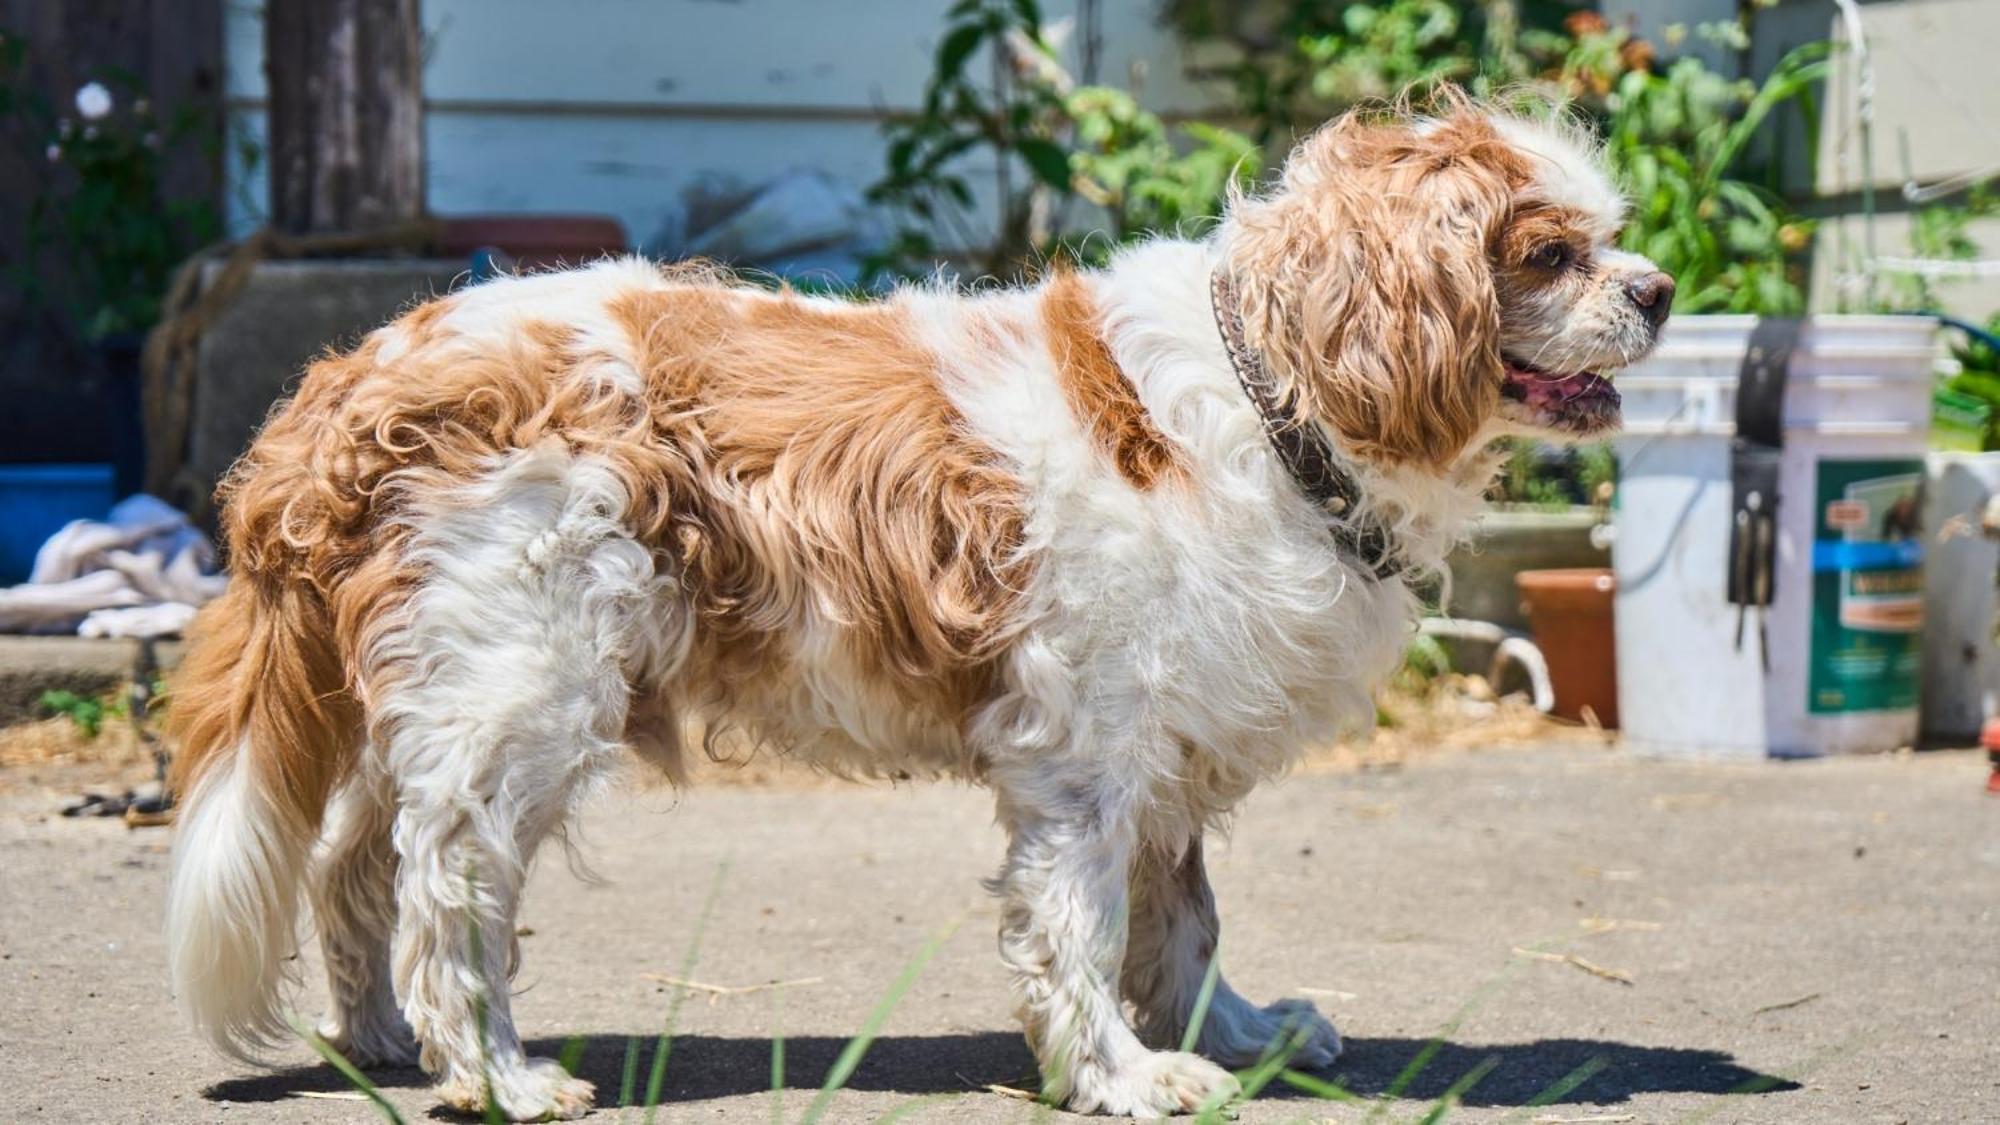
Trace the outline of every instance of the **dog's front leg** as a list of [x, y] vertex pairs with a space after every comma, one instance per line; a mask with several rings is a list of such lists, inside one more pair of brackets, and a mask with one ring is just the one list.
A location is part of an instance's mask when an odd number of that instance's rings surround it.
[[[1206, 875], [1201, 839], [1196, 835], [1177, 856], [1159, 849], [1148, 850], [1134, 863], [1129, 940], [1122, 981], [1125, 995], [1133, 1004], [1141, 1038], [1156, 1045], [1179, 1045], [1184, 1039], [1204, 979], [1216, 951], [1220, 928], [1215, 900]], [[1290, 1050], [1292, 1066], [1308, 1069], [1329, 1065], [1342, 1051], [1341, 1039], [1333, 1026], [1309, 1001], [1289, 998], [1261, 1008], [1242, 997], [1219, 975], [1194, 1044], [1198, 1053], [1230, 1067], [1253, 1066], [1270, 1050]]]
[[1075, 1111], [1153, 1117], [1194, 1110], [1232, 1095], [1238, 1085], [1231, 1073], [1193, 1054], [1148, 1051], [1129, 1027], [1121, 1010], [1118, 975], [1125, 950], [1129, 872], [1136, 834], [1134, 811], [1090, 786], [1065, 786], [1058, 797], [1045, 778], [1032, 794], [1001, 787], [1002, 820], [1012, 835], [1007, 860], [996, 886], [1003, 899], [1000, 951], [1012, 974], [1029, 1043], [1039, 1062], [1045, 1095]]

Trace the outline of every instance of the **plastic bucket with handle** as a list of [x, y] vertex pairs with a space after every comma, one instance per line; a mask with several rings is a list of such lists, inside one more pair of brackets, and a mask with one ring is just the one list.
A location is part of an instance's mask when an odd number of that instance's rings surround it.
[[1627, 423], [1616, 444], [1621, 468], [1613, 520], [1620, 714], [1626, 744], [1641, 752], [1704, 756], [1796, 756], [1891, 749], [1912, 744], [1917, 736], [1922, 614], [1921, 495], [1936, 355], [1936, 323], [1924, 317], [1825, 315], [1803, 323], [1785, 387], [1768, 605], [1742, 606], [1729, 601], [1733, 526], [1737, 526], [1731, 471], [1738, 377], [1757, 322], [1754, 317], [1714, 316], [1671, 320], [1655, 354], [1618, 377]]

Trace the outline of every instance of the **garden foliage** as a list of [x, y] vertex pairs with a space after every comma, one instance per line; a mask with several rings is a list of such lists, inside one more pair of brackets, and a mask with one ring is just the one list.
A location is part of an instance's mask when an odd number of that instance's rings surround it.
[[0, 131], [48, 171], [41, 191], [27, 208], [26, 253], [11, 269], [13, 283], [57, 312], [79, 338], [93, 342], [143, 332], [155, 322], [172, 273], [190, 252], [219, 236], [219, 210], [208, 200], [176, 198], [164, 182], [168, 154], [189, 145], [214, 159], [222, 134], [213, 116], [185, 106], [160, 110], [151, 104], [135, 74], [111, 67], [77, 89], [67, 105], [52, 104], [29, 80], [32, 59], [25, 39], [0, 33]]
[[[1812, 44], [1789, 53], [1761, 84], [1718, 74], [1692, 55], [1673, 58], [1595, 14], [1555, 2], [1458, 4], [1435, 0], [1340, 3], [1315, 0], [1247, 5], [1211, 0], [1175, 0], [1165, 11], [1196, 57], [1227, 57], [1194, 69], [1229, 99], [1214, 122], [1166, 126], [1124, 89], [1073, 82], [1036, 0], [962, 0], [951, 8], [921, 112], [889, 125], [889, 167], [872, 196], [900, 216], [894, 243], [874, 264], [878, 273], [926, 274], [942, 262], [975, 274], [1012, 278], [1034, 273], [1052, 253], [1100, 260], [1111, 246], [1159, 231], [1183, 231], [1218, 213], [1230, 184], [1246, 185], [1304, 131], [1345, 108], [1455, 83], [1487, 96], [1590, 118], [1605, 139], [1607, 161], [1635, 201], [1622, 242], [1677, 275], [1679, 311], [1793, 314], [1804, 308], [1804, 266], [1812, 226], [1792, 213], [1776, 188], [1771, 137], [1779, 120], [1813, 122], [1813, 88], [1825, 75], [1827, 44]], [[1748, 46], [1744, 25], [1724, 22], [1693, 33], [1740, 51]], [[1687, 29], [1672, 28], [1668, 50], [1686, 42]]]

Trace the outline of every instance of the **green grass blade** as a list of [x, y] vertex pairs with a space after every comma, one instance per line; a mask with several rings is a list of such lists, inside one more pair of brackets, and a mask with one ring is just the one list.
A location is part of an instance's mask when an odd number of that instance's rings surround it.
[[1423, 1117], [1419, 1119], [1417, 1125], [1439, 1125], [1448, 1114], [1459, 1105], [1464, 1095], [1500, 1065], [1501, 1059], [1497, 1054], [1486, 1058], [1451, 1084]]
[[[479, 1047], [484, 1108], [482, 1118], [486, 1125], [507, 1125], [498, 1105], [492, 1079], [490, 1063], [488, 994], [490, 985], [485, 976], [485, 955], [482, 924], [476, 913], [467, 910], [468, 940], [472, 964], [478, 967], [479, 989], [473, 998]], [[477, 888], [469, 868], [466, 875], [468, 901], [477, 901]]]
[[772, 1032], [771, 1063], [772, 1125], [783, 1125], [783, 1096], [786, 1078], [784, 1041], [781, 1028], [781, 998], [783, 989], [772, 989]]
[[617, 1105], [622, 1108], [631, 1106], [636, 1089], [638, 1064], [641, 1051], [641, 1042], [637, 1036], [628, 1036]]
[[914, 984], [924, 968], [959, 926], [961, 919], [952, 922], [927, 941], [907, 965], [870, 1014], [859, 1033], [849, 1041], [830, 1069], [822, 1088], [801, 1119], [801, 1125], [814, 1125], [825, 1113], [835, 1095], [851, 1076], [896, 1005]]
[[1184, 1053], [1193, 1051], [1208, 1012], [1219, 977], [1219, 965], [1220, 943], [1219, 938], [1215, 944], [1184, 1033], [1180, 1049]]
[[1197, 1111], [1197, 1121], [1203, 1124], [1224, 1121], [1233, 1116], [1237, 1107], [1254, 1099], [1272, 1081], [1288, 1071], [1289, 1062], [1311, 1037], [1311, 1029], [1295, 1016], [1286, 1022], [1279, 1037], [1265, 1048], [1256, 1064], [1238, 1073], [1239, 1089], [1233, 1094], [1213, 1093]]
[[1773, 1074], [1756, 1074], [1721, 1094], [1714, 1096], [1709, 1105], [1677, 1119], [1683, 1125], [1696, 1125], [1739, 1105], [1733, 1098], [1761, 1093], [1787, 1082], [1801, 1082], [1824, 1066], [1855, 1054], [1876, 1037], [1874, 1033], [1863, 1033], [1815, 1054], [1804, 1063]]
[[[645, 1123], [651, 1125], [655, 1121], [671, 1046], [679, 1011], [687, 993], [685, 986], [675, 985], [664, 1027], [657, 1041], [645, 1091]], [[726, 859], [718, 864], [715, 876], [693, 931], [679, 977], [683, 980], [693, 979], [704, 932], [711, 918], [728, 870], [729, 863]]]
[[557, 1055], [557, 1062], [567, 1074], [576, 1075], [588, 1045], [586, 1039], [581, 1035], [570, 1035]]
[[484, 1106], [482, 1118], [486, 1125], [506, 1125], [506, 1116], [501, 1112], [493, 1084], [490, 1062], [490, 1049], [488, 1043], [488, 1027], [489, 1021], [486, 997], [482, 992], [475, 1000], [475, 1009], [479, 1034], [482, 1085], [484, 1090]]
[[1270, 1082], [1287, 1069], [1289, 1063], [1310, 1037], [1311, 1030], [1302, 1024], [1291, 1026], [1282, 1037], [1267, 1048], [1259, 1062], [1239, 1079], [1243, 1085], [1238, 1100], [1246, 1102], [1256, 1097]]
[[297, 1033], [358, 1092], [368, 1099], [382, 1116], [393, 1125], [406, 1125], [405, 1120], [393, 1104], [389, 1102], [376, 1085], [351, 1062], [313, 1029], [302, 1022], [294, 1020], [292, 1025]]
[[1609, 1065], [1608, 1060], [1601, 1056], [1594, 1056], [1560, 1079], [1532, 1097], [1515, 1112], [1502, 1119], [1504, 1123], [1521, 1121], [1535, 1109], [1550, 1105], [1579, 1087], [1590, 1078]]
[[[1450, 1035], [1454, 1034], [1467, 1018], [1496, 994], [1524, 962], [1518, 955], [1511, 959], [1473, 994], [1446, 1022], [1392, 1081], [1366, 1119], [1372, 1121], [1387, 1112], [1388, 1103], [1398, 1099], [1435, 1059]], [[1539, 951], [1544, 942], [1526, 948]]]
[[1331, 1083], [1307, 1074], [1285, 1068], [1278, 1073], [1277, 1080], [1316, 1098], [1347, 1103], [1362, 1103], [1368, 1100], [1335, 1083]]

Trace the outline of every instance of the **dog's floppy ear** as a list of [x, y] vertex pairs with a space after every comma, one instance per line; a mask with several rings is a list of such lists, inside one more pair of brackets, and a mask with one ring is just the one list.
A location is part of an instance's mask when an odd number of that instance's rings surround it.
[[1326, 126], [1300, 144], [1285, 165], [1280, 187], [1267, 197], [1234, 199], [1225, 235], [1228, 264], [1242, 297], [1245, 323], [1274, 373], [1296, 394], [1303, 409], [1330, 427], [1361, 457], [1444, 466], [1456, 457], [1496, 408], [1501, 377], [1498, 313], [1489, 253], [1508, 214], [1513, 189], [1524, 177], [1520, 159], [1480, 114], [1462, 105], [1441, 121], [1372, 123], [1353, 113]]

